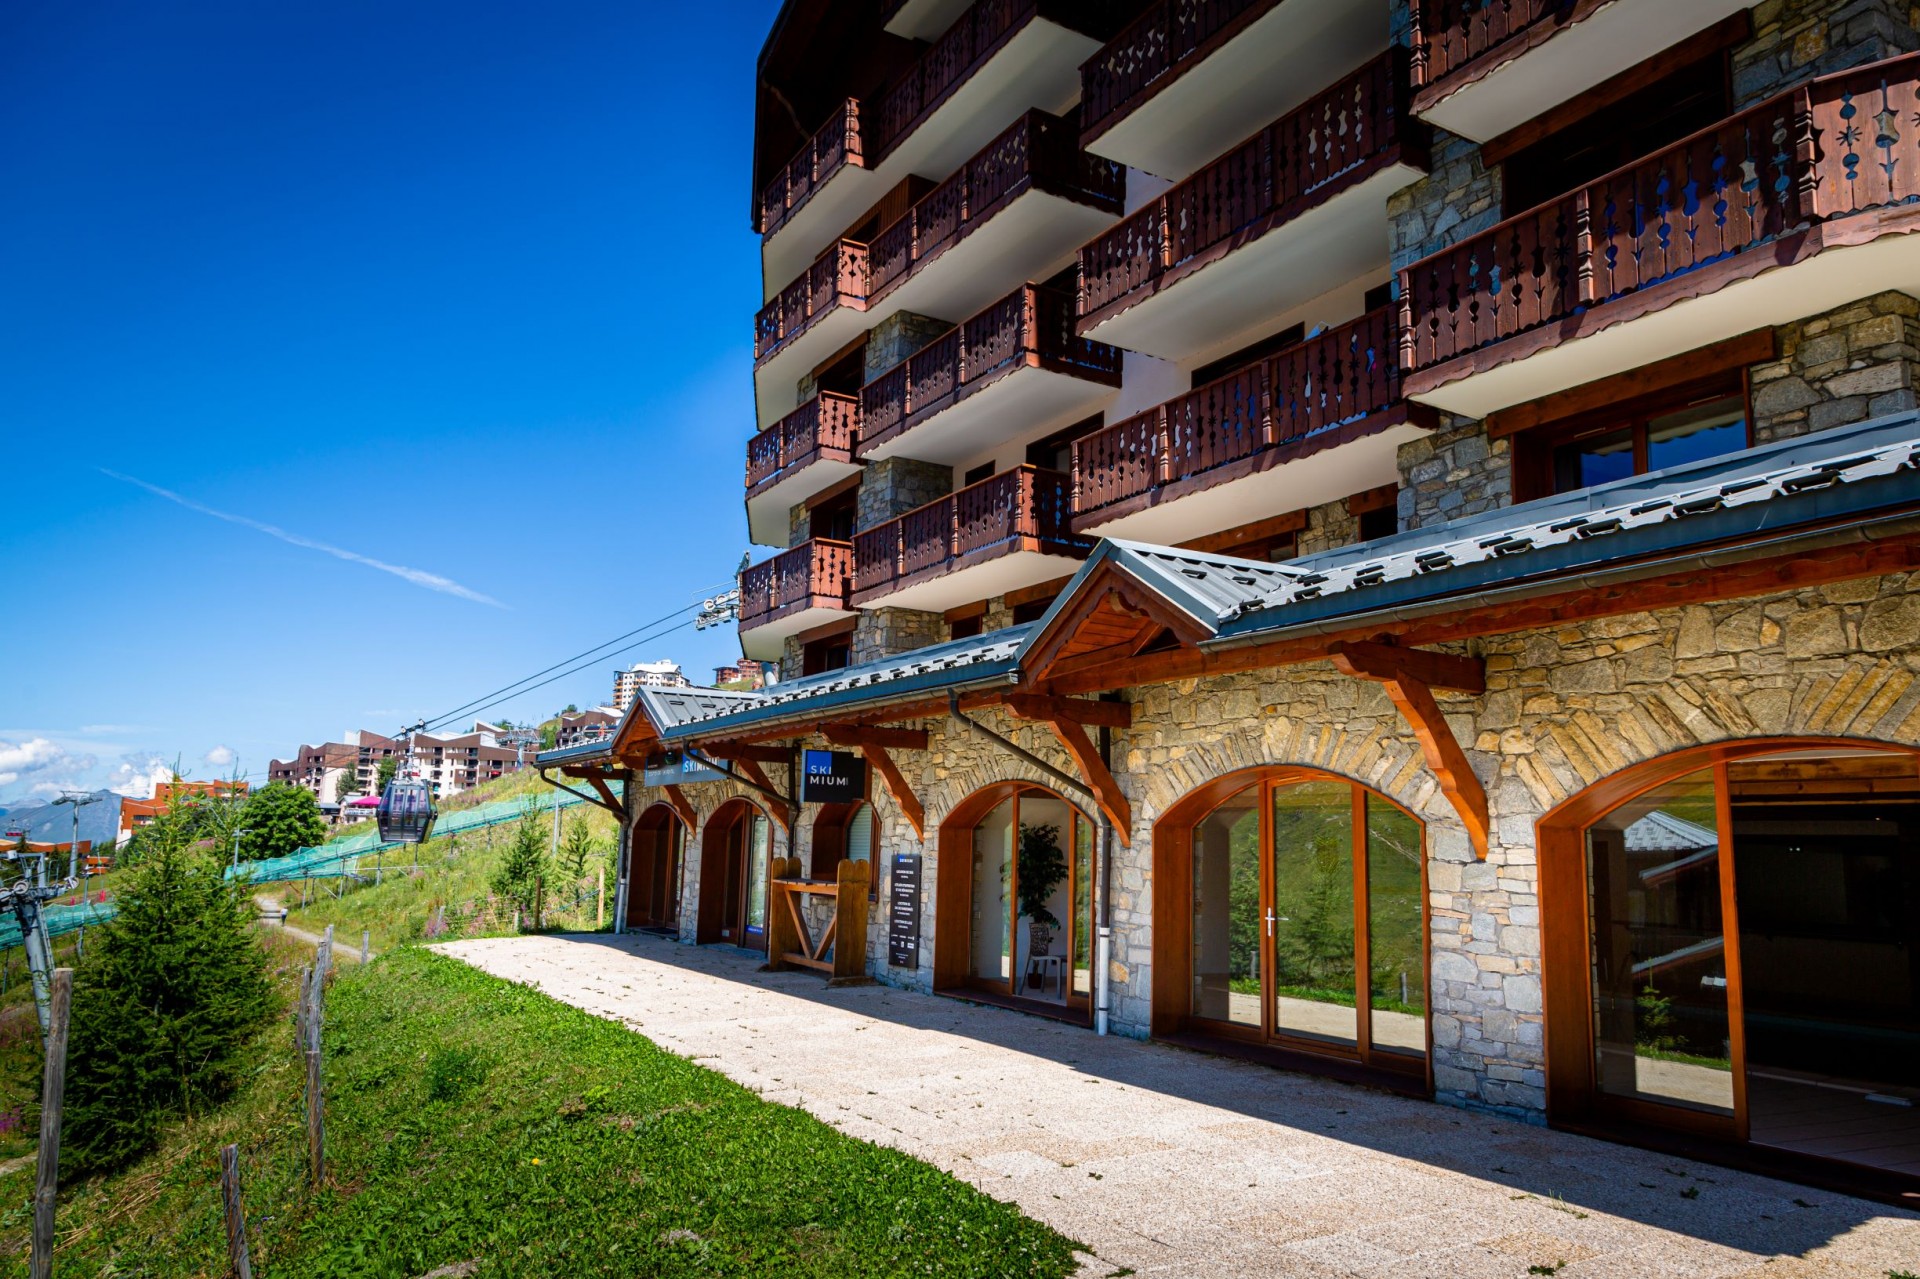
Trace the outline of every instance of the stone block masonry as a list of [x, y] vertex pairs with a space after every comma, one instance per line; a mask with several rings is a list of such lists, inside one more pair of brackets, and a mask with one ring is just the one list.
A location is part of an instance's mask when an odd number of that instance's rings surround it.
[[1780, 357], [1750, 370], [1754, 443], [1768, 443], [1917, 407], [1916, 363], [1920, 363], [1920, 301], [1904, 293], [1888, 292], [1777, 329]]
[[950, 467], [897, 456], [870, 463], [863, 473], [857, 501], [856, 527], [863, 530], [945, 496], [953, 491], [953, 471]]

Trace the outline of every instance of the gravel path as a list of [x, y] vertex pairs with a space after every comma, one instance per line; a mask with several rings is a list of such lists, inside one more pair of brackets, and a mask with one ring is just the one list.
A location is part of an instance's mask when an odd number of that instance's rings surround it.
[[757, 973], [757, 956], [648, 938], [581, 935], [477, 940], [443, 944], [439, 950], [629, 1027], [779, 1102], [799, 1106], [852, 1136], [901, 1148], [1017, 1205], [1095, 1251], [1083, 1273], [1171, 1276], [1369, 1276], [1525, 1279], [1531, 1267], [1557, 1266], [1564, 1279], [1701, 1276], [1782, 1279], [1920, 1272], [1920, 1216], [1825, 1192], [1271, 1069], [1090, 1032], [1015, 1013], [881, 987], [830, 990], [814, 975]]

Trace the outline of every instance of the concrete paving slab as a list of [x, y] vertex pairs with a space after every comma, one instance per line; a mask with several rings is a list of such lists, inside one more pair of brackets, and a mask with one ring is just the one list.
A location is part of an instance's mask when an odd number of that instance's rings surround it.
[[1804, 1187], [1265, 1067], [1091, 1032], [1019, 1013], [879, 986], [830, 990], [814, 975], [758, 973], [754, 956], [653, 938], [587, 935], [459, 941], [436, 949], [620, 1023], [781, 1103], [798, 1106], [855, 1137], [893, 1146], [944, 1169], [1086, 1244], [1088, 1277], [1129, 1269], [1142, 1276], [1444, 1276], [1524, 1279], [1530, 1266], [1566, 1263], [1560, 1275], [1636, 1279], [1884, 1279], [1890, 1270], [1920, 1270], [1920, 1215]]

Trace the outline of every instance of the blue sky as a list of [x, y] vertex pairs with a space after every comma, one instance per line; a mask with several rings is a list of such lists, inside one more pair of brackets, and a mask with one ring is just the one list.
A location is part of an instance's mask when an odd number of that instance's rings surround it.
[[[0, 7], [0, 447], [13, 513], [0, 527], [0, 589], [10, 605], [0, 645], [0, 804], [68, 784], [144, 787], [159, 762], [179, 758], [191, 776], [257, 771], [298, 744], [433, 716], [676, 609], [730, 579], [746, 544], [740, 480], [751, 423], [751, 319], [759, 294], [748, 201], [753, 63], [777, 0], [569, 3], [101, 3], [13, 0]], [[614, 664], [670, 655], [698, 677], [739, 651], [732, 631], [683, 629], [487, 712], [522, 719], [607, 698]]]

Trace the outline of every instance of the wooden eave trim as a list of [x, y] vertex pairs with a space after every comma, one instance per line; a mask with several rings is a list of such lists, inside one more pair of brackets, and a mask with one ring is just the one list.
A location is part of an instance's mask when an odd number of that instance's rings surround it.
[[1079, 598], [1070, 602], [1066, 610], [1056, 616], [1046, 631], [1033, 639], [1026, 666], [1030, 680], [1044, 681], [1076, 629], [1112, 597], [1125, 609], [1139, 615], [1146, 621], [1173, 632], [1184, 643], [1197, 644], [1212, 634], [1196, 619], [1168, 606], [1160, 595], [1124, 569], [1110, 561], [1096, 568], [1079, 590]]
[[928, 750], [929, 740], [927, 730], [892, 727], [861, 727], [830, 724], [824, 727], [823, 734], [830, 744], [860, 747], [873, 746], [885, 749], [900, 749], [922, 751]]
[[1070, 574], [1035, 585], [1006, 592], [1002, 597], [1003, 606], [1010, 609], [1031, 603], [1054, 598], [1064, 589], [1071, 580]]
[[[1432, 670], [1461, 683], [1480, 685], [1474, 692], [1484, 692], [1484, 669], [1478, 661], [1419, 650], [1397, 650], [1392, 646], [1368, 642], [1355, 642], [1334, 647], [1333, 662], [1345, 674], [1381, 683], [1419, 744], [1426, 763], [1465, 826], [1477, 858], [1484, 861], [1488, 855], [1489, 829], [1488, 801], [1484, 787], [1476, 775], [1421, 674]], [[1473, 668], [1470, 674], [1460, 664]]]
[[803, 645], [825, 639], [851, 633], [857, 629], [858, 614], [851, 614], [846, 617], [822, 624], [798, 633], [793, 637]]
[[1779, 346], [1777, 331], [1770, 326], [1733, 337], [1661, 361], [1584, 383], [1555, 394], [1490, 413], [1484, 421], [1488, 438], [1501, 438], [1534, 428], [1561, 422], [1628, 400], [1664, 392], [1778, 358]]
[[809, 512], [828, 502], [838, 498], [846, 493], [857, 489], [862, 478], [861, 473], [856, 473], [840, 480], [805, 499], [803, 504]]
[[1227, 554], [1238, 546], [1304, 531], [1309, 524], [1307, 512], [1303, 509], [1250, 522], [1177, 544], [1178, 549], [1190, 550], [1206, 554]]
[[1346, 500], [1347, 512], [1355, 518], [1374, 511], [1393, 507], [1397, 504], [1399, 488], [1397, 483], [1380, 486], [1351, 495]]

